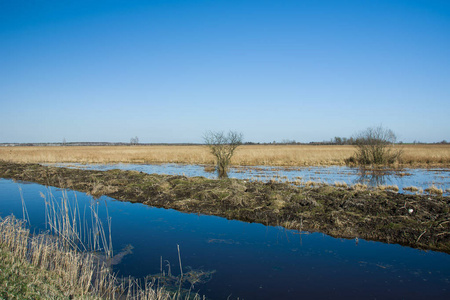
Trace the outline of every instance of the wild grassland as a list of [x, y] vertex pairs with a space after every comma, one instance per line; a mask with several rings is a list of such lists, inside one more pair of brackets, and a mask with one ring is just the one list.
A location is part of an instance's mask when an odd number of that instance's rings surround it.
[[[196, 145], [183, 146], [179, 145], [165, 146], [153, 145], [151, 146], [107, 146], [33, 147], [0, 147], [0, 160], [21, 163], [101, 163], [105, 164], [112, 163], [135, 163], [139, 164], [148, 163], [177, 163], [215, 165], [215, 159], [206, 146]], [[325, 145], [244, 145], [237, 149], [231, 161], [231, 165], [250, 166], [312, 166], [345, 165], [345, 161], [355, 153], [355, 146]], [[403, 150], [402, 162], [396, 166], [425, 167], [450, 167], [450, 145], [395, 145]]]

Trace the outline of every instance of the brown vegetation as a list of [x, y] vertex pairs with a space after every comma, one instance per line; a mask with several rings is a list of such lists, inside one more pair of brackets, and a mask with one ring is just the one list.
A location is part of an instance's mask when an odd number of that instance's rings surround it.
[[[155, 286], [151, 282], [142, 287], [138, 285], [130, 278], [127, 282], [123, 280], [119, 280], [107, 265], [99, 260], [93, 252], [79, 252], [71, 247], [67, 247], [67, 241], [59, 234], [52, 236], [45, 234], [34, 235], [27, 229], [23, 220], [19, 220], [12, 216], [0, 219], [0, 299], [154, 299], [167, 300], [180, 299], [175, 295], [170, 293], [163, 288]], [[200, 299], [198, 295], [193, 299]]]
[[0, 177], [28, 181], [86, 192], [97, 196], [106, 195], [122, 201], [139, 202], [157, 207], [172, 208], [180, 211], [213, 215], [250, 222], [281, 226], [302, 231], [319, 231], [336, 237], [361, 238], [405, 245], [425, 249], [439, 250], [450, 253], [450, 225], [449, 210], [450, 198], [439, 195], [409, 195], [387, 191], [368, 190], [365, 186], [338, 187], [323, 185], [307, 187], [297, 187], [290, 184], [271, 181], [267, 183], [233, 179], [213, 180], [200, 177], [193, 177], [146, 174], [141, 172], [116, 170], [104, 171], [95, 171], [41, 166], [36, 164], [0, 163]]
[[[87, 163], [177, 163], [215, 165], [215, 159], [206, 146], [198, 145], [183, 146], [179, 145], [167, 146], [152, 145], [154, 146], [74, 146], [66, 147], [62, 146], [46, 147], [39, 146], [31, 147], [0, 147], [0, 160], [11, 162], [28, 163], [58, 163], [62, 162]], [[355, 147], [347, 145], [243, 145], [237, 149], [231, 161], [232, 165], [242, 165], [254, 166], [258, 165], [273, 166], [294, 166], [345, 165], [345, 161], [355, 153]], [[437, 144], [433, 145], [395, 145], [403, 150], [402, 162], [397, 166], [444, 167], [450, 167], [450, 145]]]
[[401, 148], [395, 146], [396, 136], [392, 130], [380, 126], [376, 127], [370, 127], [355, 136], [355, 145], [357, 149], [354, 155], [348, 160], [354, 162], [360, 165], [390, 165], [401, 161], [401, 157], [403, 152]]
[[[26, 221], [17, 219], [14, 215], [4, 218], [0, 217], [0, 299], [116, 299], [133, 300], [144, 299], [149, 300], [202, 299], [199, 295], [181, 287], [187, 281], [192, 287], [193, 281], [197, 283], [206, 277], [211, 276], [210, 272], [201, 272], [193, 270], [179, 276], [160, 274], [150, 276], [143, 282], [130, 277], [126, 278], [120, 278], [112, 271], [111, 266], [118, 263], [124, 255], [130, 254], [133, 246], [129, 245], [121, 252], [112, 257], [111, 235], [107, 236], [102, 223], [98, 216], [98, 205], [90, 204], [92, 227], [86, 219], [85, 211], [82, 218], [77, 202], [71, 204], [64, 192], [63, 197], [57, 200], [52, 194], [48, 198], [43, 195], [46, 208], [46, 225], [50, 229], [44, 233], [32, 234], [26, 225]], [[172, 286], [164, 283], [178, 284], [178, 292], [168, 292]], [[108, 218], [108, 232], [111, 233], [111, 222]], [[26, 217], [26, 207], [22, 198], [25, 219]]]

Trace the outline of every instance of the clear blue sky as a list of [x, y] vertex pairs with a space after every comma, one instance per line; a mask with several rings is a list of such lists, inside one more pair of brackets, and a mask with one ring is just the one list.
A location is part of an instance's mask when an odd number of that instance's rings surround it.
[[419, 0], [368, 0], [226, 1], [215, 0], [203, 1], [124, 1], [0, 0], [0, 142], [31, 142], [92, 141], [129, 142], [131, 137], [138, 136], [141, 142], [201, 142], [203, 133], [208, 130], [236, 130], [244, 133], [245, 141], [268, 142], [289, 139], [303, 142], [329, 140], [335, 136], [349, 136], [370, 126], [382, 125], [391, 129], [405, 142], [416, 140], [427, 142], [450, 141], [450, 1]]

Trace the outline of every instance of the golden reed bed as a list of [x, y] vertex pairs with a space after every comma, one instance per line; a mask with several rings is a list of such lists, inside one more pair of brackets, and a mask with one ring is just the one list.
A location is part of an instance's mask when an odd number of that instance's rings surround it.
[[[24, 163], [56, 163], [60, 162], [79, 163], [172, 163], [199, 164], [214, 164], [214, 158], [209, 152], [207, 146], [195, 145], [182, 146], [178, 145], [153, 145], [149, 146], [48, 146], [42, 147], [38, 146], [28, 147], [0, 147], [0, 160]], [[345, 159], [351, 156], [356, 149], [352, 146], [324, 145], [244, 145], [239, 147], [232, 161], [232, 165], [245, 165], [250, 166], [255, 165], [278, 166], [311, 166], [344, 165]], [[407, 166], [436, 167], [450, 167], [450, 145], [442, 145], [399, 145], [404, 151], [402, 165]]]

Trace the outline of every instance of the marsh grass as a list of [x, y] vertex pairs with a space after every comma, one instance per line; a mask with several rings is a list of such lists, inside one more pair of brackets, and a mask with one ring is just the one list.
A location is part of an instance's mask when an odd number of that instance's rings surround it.
[[[215, 165], [214, 155], [210, 154], [207, 147], [199, 145], [184, 146], [178, 145], [167, 146], [154, 145], [150, 146], [105, 146], [35, 147], [0, 147], [0, 158], [5, 161], [24, 163], [100, 163], [104, 164], [119, 163], [152, 164], [173, 163]], [[325, 145], [241, 145], [231, 159], [231, 165], [238, 166], [314, 166], [345, 165], [348, 158], [352, 156], [355, 150], [355, 146]], [[399, 165], [415, 166], [450, 166], [450, 145], [402, 145], [403, 155]]]
[[405, 187], [402, 189], [408, 191], [413, 192], [418, 192], [419, 190], [419, 188], [414, 186], [407, 186], [409, 187]]
[[359, 183], [357, 183], [353, 185], [350, 187], [354, 190], [361, 191], [369, 189], [367, 188], [369, 187], [365, 184]]
[[345, 182], [339, 182], [337, 181], [333, 184], [337, 187], [348, 188], [348, 184]]
[[[88, 209], [90, 217], [86, 218], [86, 210], [82, 216], [76, 200], [72, 202], [67, 198], [67, 192], [63, 191], [63, 196], [57, 200], [50, 192], [46, 195], [41, 194], [45, 202], [45, 213], [47, 232], [38, 234], [31, 234], [30, 230], [26, 228], [27, 221], [17, 219], [12, 215], [0, 220], [0, 299], [7, 299], [110, 299], [200, 299], [199, 295], [189, 292], [189, 296], [181, 296], [180, 292], [169, 292], [164, 286], [156, 285], [154, 280], [142, 282], [131, 278], [119, 278], [111, 271], [111, 260], [113, 253], [111, 238], [111, 220], [106, 212], [107, 227], [105, 229], [99, 215], [99, 201], [93, 201]], [[26, 211], [25, 205], [23, 201], [24, 211]]]
[[10, 277], [2, 282], [3, 297], [7, 298], [35, 298], [42, 299], [63, 297], [73, 297], [116, 298], [113, 296], [123, 288], [115, 284], [116, 280], [114, 274], [110, 272], [106, 265], [97, 262], [92, 254], [79, 252], [75, 250], [67, 248], [67, 244], [61, 239], [45, 234], [31, 235], [29, 231], [25, 226], [25, 222], [10, 216], [0, 220], [0, 241], [2, 253], [2, 269], [10, 273]]
[[430, 194], [441, 195], [443, 194], [443, 190], [442, 189], [437, 187], [433, 185], [429, 187], [424, 190], [424, 191], [429, 193]]
[[397, 192], [399, 191], [399, 187], [396, 185], [379, 185], [378, 184], [377, 189], [382, 190], [392, 191]]

